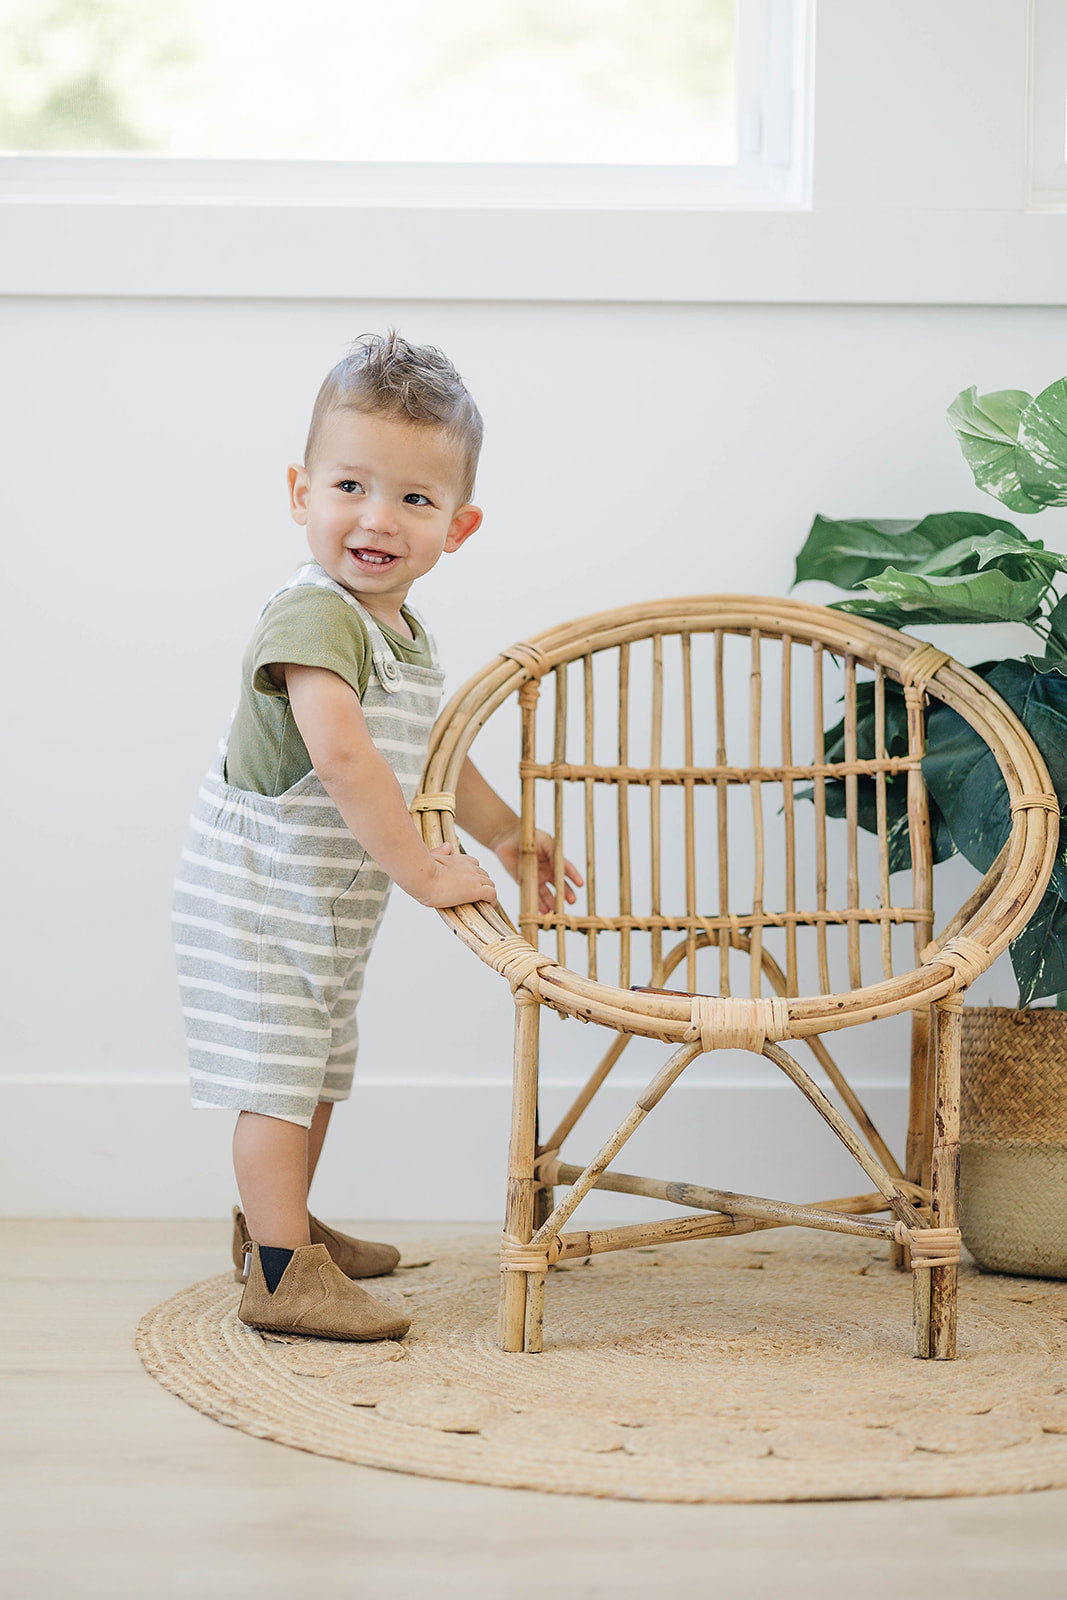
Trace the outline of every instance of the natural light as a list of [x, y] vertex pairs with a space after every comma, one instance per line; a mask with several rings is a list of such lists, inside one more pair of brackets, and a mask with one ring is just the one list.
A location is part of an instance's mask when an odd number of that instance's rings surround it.
[[162, 8], [131, 0], [9, 0], [0, 23], [0, 145], [9, 150], [66, 153], [136, 152], [187, 158], [309, 159], [378, 162], [614, 163], [636, 165], [731, 165], [737, 158], [734, 0], [504, 0], [389, 0], [306, 0], [297, 8], [283, 0], [176, 0]]

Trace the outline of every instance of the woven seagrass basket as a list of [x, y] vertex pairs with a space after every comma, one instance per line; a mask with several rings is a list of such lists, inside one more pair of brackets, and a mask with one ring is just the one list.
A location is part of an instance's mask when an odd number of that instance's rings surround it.
[[1067, 1279], [1067, 1013], [1050, 1009], [1019, 1010], [986, 1006], [964, 1008], [961, 1056], [961, 1225], [964, 1242], [979, 1266], [989, 1271]]

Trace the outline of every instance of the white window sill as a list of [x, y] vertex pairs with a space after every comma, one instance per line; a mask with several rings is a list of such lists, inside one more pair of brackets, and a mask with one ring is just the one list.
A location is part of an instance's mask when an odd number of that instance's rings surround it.
[[7, 295], [376, 299], [1061, 305], [1067, 302], [1067, 211], [868, 209], [748, 209], [445, 205], [292, 202], [25, 197], [0, 198], [0, 293]]
[[422, 208], [673, 209], [797, 205], [805, 193], [805, 172], [767, 166], [750, 156], [733, 166], [585, 166], [576, 164], [446, 163], [360, 163], [313, 161], [169, 159], [139, 155], [75, 156], [0, 153], [0, 201], [216, 204], [237, 207], [249, 204], [292, 206], [331, 205]]

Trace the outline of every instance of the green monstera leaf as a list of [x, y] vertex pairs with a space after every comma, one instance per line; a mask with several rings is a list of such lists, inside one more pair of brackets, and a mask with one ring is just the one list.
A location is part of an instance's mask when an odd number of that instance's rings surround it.
[[[935, 800], [958, 849], [980, 871], [988, 871], [1008, 836], [1011, 822], [1007, 788], [991, 750], [963, 718], [941, 703], [929, 712], [923, 770], [931, 797]], [[974, 669], [1009, 703], [1040, 747], [1062, 807], [1067, 811], [1067, 675], [1040, 673], [1025, 662], [1008, 660]], [[1061, 823], [1057, 856], [1048, 888], [1031, 921], [1011, 945], [1011, 959], [1020, 988], [1020, 1004], [1067, 990], [1067, 824]]]
[[1026, 493], [1041, 507], [1067, 505], [1067, 379], [1061, 378], [1044, 390], [1030, 402], [1020, 416], [1016, 457], [1020, 482]]
[[1009, 947], [1013, 966], [1019, 986], [1021, 1007], [1027, 1005], [1034, 999], [1056, 994], [1062, 997], [1067, 987], [1067, 901], [1049, 888], [1031, 920]]
[[1067, 678], [1067, 657], [1048, 655], [1041, 657], [1026, 655], [1022, 659], [1033, 668], [1035, 672], [1042, 674], [1056, 674]]
[[956, 434], [977, 486], [1018, 513], [1033, 514], [1049, 506], [1067, 504], [1067, 379], [1059, 379], [1032, 399], [1025, 391], [1006, 390], [978, 396], [975, 386], [961, 392], [948, 408], [947, 419]]
[[1067, 572], [1067, 558], [1058, 552], [1046, 549], [1042, 541], [1028, 539], [1013, 529], [1010, 534], [1003, 530], [967, 541], [943, 551], [940, 555], [916, 570], [932, 575], [970, 571], [968, 557], [976, 558], [976, 570], [981, 571], [994, 564], [1008, 576], [1019, 579]]
[[1041, 658], [1029, 655], [1024, 658], [1038, 673], [1057, 673], [1067, 677], [1067, 595], [1057, 603], [1047, 617], [1050, 629], [1045, 657]]
[[1049, 614], [1050, 636], [1048, 654], [1067, 657], [1067, 596], [1063, 596]]
[[[1042, 543], [1027, 538], [1010, 522], [980, 513], [951, 512], [931, 514], [919, 520], [879, 519], [832, 519], [817, 514], [796, 563], [795, 583], [817, 578], [854, 591], [890, 566], [901, 572], [919, 571], [930, 574], [974, 573], [995, 560], [1010, 578], [1027, 579], [1046, 569], [1067, 568], [1067, 562], [1044, 551]], [[1038, 561], [1036, 569], [1026, 563]]]
[[1045, 502], [1031, 497], [1021, 482], [1016, 450], [1022, 413], [1031, 402], [1031, 396], [1024, 391], [1006, 390], [979, 396], [973, 385], [959, 394], [948, 409], [947, 419], [957, 436], [965, 459], [972, 472], [976, 485], [1015, 511], [1029, 514], [1041, 510]]
[[[981, 873], [988, 870], [1008, 837], [1011, 820], [1007, 788], [992, 751], [963, 718], [943, 704], [935, 704], [930, 711], [927, 724], [927, 750], [922, 766], [928, 789], [942, 813], [957, 848]], [[1017, 714], [1041, 751], [1063, 810], [1067, 812], [1067, 676], [1041, 673], [1024, 661], [1007, 660], [974, 668]], [[1067, 824], [1061, 823], [1059, 844], [1050, 887], [1055, 894], [1067, 897]]]
[[933, 576], [887, 567], [875, 577], [864, 579], [862, 585], [872, 591], [874, 599], [857, 598], [835, 602], [835, 608], [875, 619], [896, 627], [942, 623], [1026, 621], [1040, 615], [1041, 602], [1051, 583], [1049, 574], [1017, 580], [992, 565], [979, 572], [960, 576]]
[[[887, 852], [890, 873], [911, 868], [906, 773], [886, 777]], [[885, 682], [885, 745], [888, 756], [904, 756], [908, 750], [907, 710], [902, 687], [887, 678]], [[860, 759], [872, 758], [876, 753], [875, 686], [870, 682], [857, 683], [857, 753]], [[877, 784], [874, 778], [860, 776], [857, 781], [857, 817], [860, 828], [877, 834]], [[955, 843], [935, 801], [931, 797], [929, 807], [933, 860], [938, 863], [956, 853]], [[825, 783], [826, 815], [840, 819], [846, 816], [846, 787], [843, 780], [833, 778]], [[831, 761], [846, 760], [844, 719], [828, 730], [825, 737], [826, 758]], [[797, 791], [797, 799], [814, 799], [812, 786]]]

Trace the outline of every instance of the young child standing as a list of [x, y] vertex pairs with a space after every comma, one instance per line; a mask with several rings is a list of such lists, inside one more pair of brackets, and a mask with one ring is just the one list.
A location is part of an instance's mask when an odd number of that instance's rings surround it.
[[[193, 813], [175, 892], [174, 926], [195, 1105], [237, 1109], [232, 1158], [244, 1212], [235, 1209], [234, 1259], [245, 1285], [238, 1316], [251, 1326], [345, 1339], [401, 1338], [409, 1324], [353, 1280], [390, 1273], [400, 1258], [394, 1247], [350, 1238], [310, 1217], [306, 1202], [333, 1105], [350, 1094], [357, 1043], [356, 1011], [366, 963], [392, 882], [430, 908], [496, 899], [492, 880], [474, 857], [426, 847], [407, 810], [419, 781], [443, 683], [430, 636], [406, 600], [413, 582], [466, 542], [483, 520], [472, 499], [483, 426], [478, 409], [452, 364], [439, 351], [390, 335], [363, 339], [328, 375], [315, 402], [303, 464], [289, 467], [291, 516], [306, 529], [311, 558], [266, 602], [244, 658], [239, 703]], [[520, 820], [467, 761], [456, 790], [456, 823], [517, 874]], [[549, 894], [553, 841], [537, 836], [543, 897]]]

